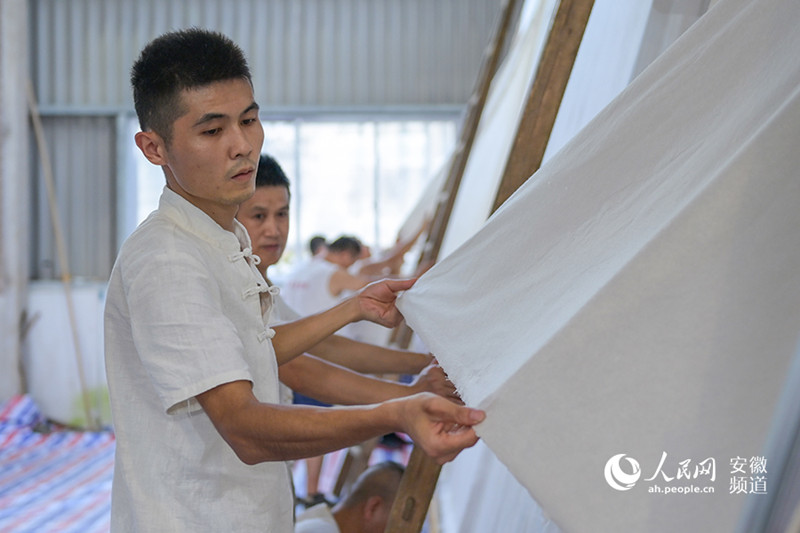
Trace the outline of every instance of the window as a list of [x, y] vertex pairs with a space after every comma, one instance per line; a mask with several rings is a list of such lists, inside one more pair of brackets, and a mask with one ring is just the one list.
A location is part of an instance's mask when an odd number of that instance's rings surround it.
[[[291, 228], [287, 250], [281, 263], [274, 268], [278, 277], [294, 259], [307, 255], [307, 241], [317, 233], [331, 239], [343, 234], [355, 235], [375, 250], [390, 247], [394, 242], [399, 228], [420, 197], [428, 181], [444, 163], [456, 139], [456, 116], [432, 119], [382, 118], [378, 120], [342, 119], [318, 119], [264, 120], [265, 139], [263, 151], [275, 157], [289, 178], [292, 187]], [[160, 169], [147, 162], [140, 153], [135, 156], [136, 165], [135, 220], [126, 228], [128, 233], [156, 207], [165, 180]]]

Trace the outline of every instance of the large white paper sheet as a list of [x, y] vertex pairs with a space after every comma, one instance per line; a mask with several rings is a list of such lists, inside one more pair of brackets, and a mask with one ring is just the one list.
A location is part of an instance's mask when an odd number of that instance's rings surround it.
[[[485, 441], [564, 531], [733, 531], [748, 495], [769, 489], [769, 457], [765, 473], [754, 471], [752, 459], [761, 455], [773, 412], [800, 330], [800, 94], [800, 4], [791, 0], [722, 0], [511, 198], [476, 235], [419, 280], [399, 303], [410, 325], [437, 356], [469, 404], [486, 408], [489, 416], [479, 430]], [[735, 471], [741, 458], [746, 459], [746, 477]], [[695, 489], [701, 493], [668, 494], [656, 492]]]
[[[525, 3], [520, 16], [520, 24], [512, 42], [508, 54], [493, 77], [485, 106], [481, 116], [470, 156], [467, 161], [442, 244], [440, 255], [444, 257], [475, 233], [490, 215], [498, 185], [509, 154], [526, 101], [527, 93], [537, 69], [539, 60], [557, 4], [557, 0], [538, 0]], [[481, 158], [471, 157], [476, 153], [481, 153]]]

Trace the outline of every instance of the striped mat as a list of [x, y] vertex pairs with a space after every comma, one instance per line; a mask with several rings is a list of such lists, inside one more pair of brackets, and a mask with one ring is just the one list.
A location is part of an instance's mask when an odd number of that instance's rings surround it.
[[[109, 431], [95, 432], [52, 429], [30, 396], [20, 395], [0, 405], [0, 533], [107, 533], [110, 526], [110, 500], [115, 444], [113, 433]], [[344, 450], [327, 454], [319, 486], [329, 497], [344, 458]], [[407, 464], [411, 446], [404, 446], [398, 449], [388, 449], [378, 446], [371, 455], [370, 464], [387, 460], [393, 460], [402, 464]], [[305, 486], [304, 471], [295, 469], [295, 479], [301, 489]], [[43, 432], [40, 428], [47, 428], [50, 432]]]
[[44, 418], [31, 398], [23, 395], [14, 397], [0, 406], [0, 533], [54, 532], [96, 533], [109, 531], [111, 481], [113, 471], [114, 437], [110, 431], [94, 432], [59, 430], [44, 432], [35, 430], [46, 426]]

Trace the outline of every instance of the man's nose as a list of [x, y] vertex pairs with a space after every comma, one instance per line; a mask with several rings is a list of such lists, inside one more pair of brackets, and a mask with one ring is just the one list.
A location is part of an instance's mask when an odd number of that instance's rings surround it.
[[233, 160], [242, 157], [249, 158], [252, 153], [253, 153], [254, 149], [253, 143], [247, 131], [240, 126], [238, 126], [231, 129], [231, 153]]
[[275, 218], [270, 216], [271, 217], [266, 217], [261, 227], [261, 233], [269, 236], [273, 236], [278, 234], [278, 227]]

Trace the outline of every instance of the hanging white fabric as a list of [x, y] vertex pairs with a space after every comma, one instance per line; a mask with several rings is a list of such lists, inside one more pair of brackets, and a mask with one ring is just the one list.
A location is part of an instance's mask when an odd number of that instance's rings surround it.
[[763, 453], [767, 431], [800, 330], [800, 149], [800, 32], [800, 4], [792, 0], [722, 0], [523, 186], [477, 234], [421, 278], [398, 303], [408, 322], [440, 361], [469, 404], [487, 409], [488, 417], [478, 430], [487, 443], [564, 531], [733, 531], [747, 499], [769, 489], [769, 457], [764, 472], [753, 471], [753, 461]]

